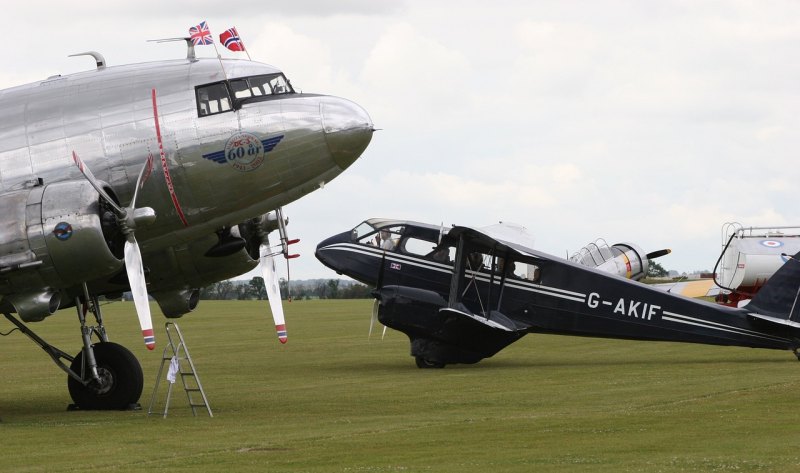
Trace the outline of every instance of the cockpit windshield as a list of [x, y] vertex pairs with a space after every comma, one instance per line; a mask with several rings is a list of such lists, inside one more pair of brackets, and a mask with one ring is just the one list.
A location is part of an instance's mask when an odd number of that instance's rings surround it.
[[207, 84], [196, 87], [196, 95], [198, 116], [206, 116], [238, 109], [242, 103], [252, 101], [267, 100], [275, 96], [295, 93], [290, 83], [282, 73], [273, 73], [234, 79]]
[[403, 225], [383, 226], [379, 229], [368, 221], [361, 224], [352, 230], [352, 239], [362, 244], [374, 246], [387, 250], [394, 250], [398, 249], [398, 244], [405, 228]]
[[230, 82], [235, 98], [240, 100], [255, 97], [263, 97], [273, 95], [286, 94], [294, 92], [289, 82], [282, 73], [269, 74], [236, 79], [232, 79]]

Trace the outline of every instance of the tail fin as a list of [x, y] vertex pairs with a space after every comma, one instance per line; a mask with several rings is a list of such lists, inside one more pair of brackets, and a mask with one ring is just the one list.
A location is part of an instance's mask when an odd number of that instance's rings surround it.
[[800, 303], [799, 299], [800, 293], [800, 252], [792, 256], [784, 254], [781, 256], [788, 259], [759, 291], [746, 307], [750, 315], [758, 317], [759, 315], [766, 316], [759, 318], [780, 320], [782, 324], [789, 325], [800, 324]]

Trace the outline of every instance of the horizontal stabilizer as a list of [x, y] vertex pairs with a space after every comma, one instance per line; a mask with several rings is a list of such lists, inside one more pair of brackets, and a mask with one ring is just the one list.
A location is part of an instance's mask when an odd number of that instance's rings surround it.
[[773, 317], [756, 313], [748, 313], [748, 316], [754, 318], [768, 322], [772, 324], [776, 324], [782, 327], [789, 327], [793, 328], [800, 329], [800, 323], [788, 319]]

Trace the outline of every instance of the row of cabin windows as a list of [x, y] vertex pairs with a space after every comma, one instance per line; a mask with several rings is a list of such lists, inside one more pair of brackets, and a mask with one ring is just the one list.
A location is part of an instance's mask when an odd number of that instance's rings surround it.
[[229, 111], [233, 109], [231, 95], [237, 100], [243, 100], [251, 98], [265, 98], [276, 95], [294, 93], [290, 84], [283, 74], [277, 73], [236, 79], [197, 86], [196, 93], [198, 116], [206, 116]]
[[[378, 247], [391, 251], [396, 251], [431, 259], [438, 262], [452, 265], [455, 259], [456, 246], [439, 246], [434, 242], [413, 237], [401, 238], [403, 226], [385, 228], [378, 232], [359, 238], [360, 243]], [[497, 258], [495, 265], [497, 271], [506, 272], [506, 276], [536, 282], [540, 280], [540, 273], [538, 265], [516, 261], [509, 262], [507, 268], [503, 258]], [[475, 252], [468, 256], [466, 269], [474, 271], [489, 271], [492, 266], [492, 255]]]

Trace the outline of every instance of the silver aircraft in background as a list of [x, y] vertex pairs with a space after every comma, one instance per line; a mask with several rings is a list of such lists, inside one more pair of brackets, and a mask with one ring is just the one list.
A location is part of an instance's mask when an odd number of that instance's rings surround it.
[[[147, 347], [155, 347], [147, 294], [153, 297], [166, 317], [179, 317], [195, 308], [201, 287], [262, 267], [279, 338], [287, 340], [272, 256], [291, 256], [281, 207], [319, 188], [349, 167], [369, 145], [374, 129], [370, 117], [361, 106], [339, 97], [295, 92], [286, 76], [273, 66], [247, 60], [196, 58], [191, 45], [186, 59], [107, 67], [99, 52], [83, 53], [95, 57], [97, 68], [83, 73], [63, 75], [0, 91], [0, 275], [0, 312], [37, 344], [68, 374], [68, 389], [77, 407], [87, 409], [119, 409], [138, 402], [143, 386], [142, 368], [128, 349], [107, 340], [97, 296], [116, 297], [131, 289]], [[47, 343], [26, 326], [66, 307], [76, 307], [83, 341], [83, 349], [74, 357]], [[278, 229], [279, 241], [272, 247], [266, 235]], [[89, 312], [96, 318], [96, 325], [86, 324]]]

